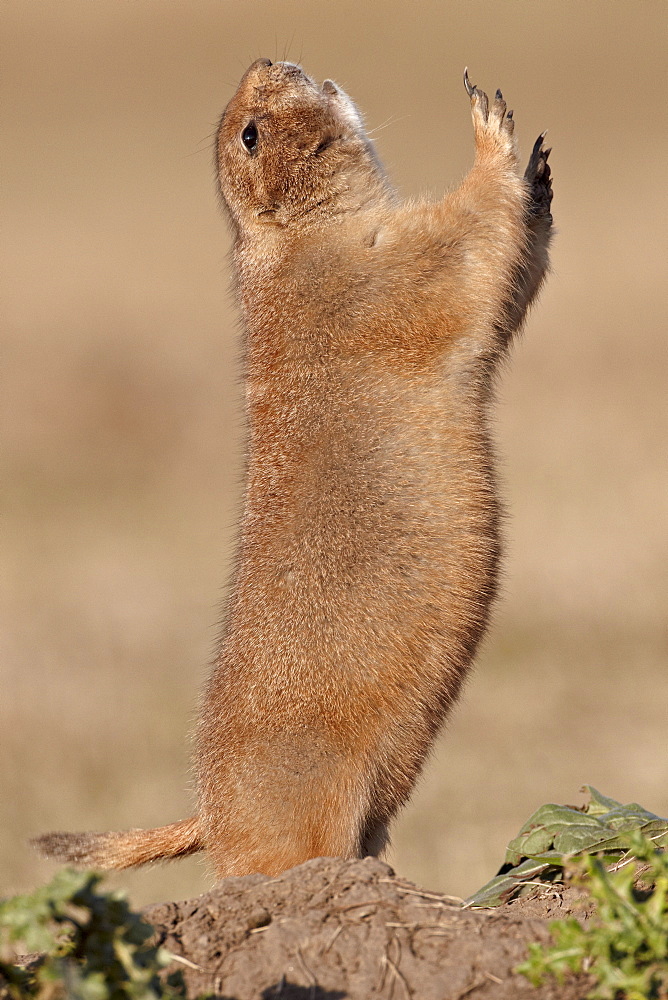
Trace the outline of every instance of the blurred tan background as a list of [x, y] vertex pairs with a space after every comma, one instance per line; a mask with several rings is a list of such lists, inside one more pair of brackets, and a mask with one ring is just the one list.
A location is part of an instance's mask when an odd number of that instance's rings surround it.
[[[360, 103], [389, 171], [403, 194], [438, 193], [458, 181], [472, 160], [472, 139], [462, 69], [487, 90], [501, 86], [513, 107], [525, 159], [537, 134], [548, 126], [555, 183], [554, 272], [503, 380], [498, 409], [498, 432], [509, 511], [504, 593], [476, 671], [416, 794], [397, 825], [391, 859], [400, 873], [451, 893], [468, 894], [493, 874], [519, 824], [543, 801], [579, 802], [578, 787], [586, 781], [615, 797], [668, 815], [668, 637], [666, 623], [668, 588], [668, 350], [666, 338], [666, 8], [663, 0], [380, 3], [237, 0], [3, 0], [3, 193], [3, 611], [0, 693], [0, 893], [29, 889], [47, 877], [54, 866], [37, 860], [24, 843], [29, 834], [54, 829], [106, 829], [160, 824], [191, 813], [188, 735], [215, 638], [219, 604], [229, 573], [239, 495], [241, 423], [235, 319], [227, 268], [228, 233], [217, 206], [210, 148], [216, 121], [247, 64], [258, 56], [299, 59], [318, 80], [331, 75]], [[137, 903], [194, 895], [209, 884], [204, 862], [194, 860], [113, 878]]]

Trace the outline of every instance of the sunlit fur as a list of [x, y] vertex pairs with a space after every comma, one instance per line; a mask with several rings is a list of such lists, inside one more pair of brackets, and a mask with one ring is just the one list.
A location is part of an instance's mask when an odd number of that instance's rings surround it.
[[[216, 662], [205, 690], [196, 742], [199, 816], [165, 828], [121, 834], [48, 835], [37, 844], [45, 853], [114, 868], [207, 848], [217, 876], [278, 872], [315, 856], [378, 854], [387, 842], [387, 824], [409, 796], [441, 724], [456, 699], [487, 622], [496, 590], [500, 519], [488, 423], [495, 369], [544, 277], [551, 226], [549, 169], [539, 141], [524, 181], [518, 174], [512, 121], [500, 96], [492, 103], [475, 87], [471, 95], [476, 151], [473, 168], [458, 189], [439, 201], [400, 202], [389, 183], [351, 100], [330, 80], [320, 88], [296, 65], [259, 60], [247, 71], [221, 120], [216, 144], [220, 189], [234, 232], [233, 264], [243, 324], [248, 441], [247, 478], [234, 579]], [[250, 151], [240, 138], [251, 122], [257, 129], [257, 144]]]

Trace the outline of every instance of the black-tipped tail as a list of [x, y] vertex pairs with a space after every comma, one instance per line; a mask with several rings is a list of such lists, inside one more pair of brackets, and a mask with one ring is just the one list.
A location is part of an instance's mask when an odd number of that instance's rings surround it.
[[96, 833], [66, 833], [56, 832], [42, 835], [31, 840], [31, 845], [45, 857], [69, 863], [79, 867], [120, 870], [160, 860], [174, 859], [190, 855], [204, 849], [197, 817], [191, 818], [150, 830], [132, 830], [124, 832]]

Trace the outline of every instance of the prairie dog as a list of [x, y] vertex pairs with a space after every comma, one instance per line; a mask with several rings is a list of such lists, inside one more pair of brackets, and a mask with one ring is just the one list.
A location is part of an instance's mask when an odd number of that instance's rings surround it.
[[45, 855], [99, 868], [121, 868], [207, 849], [217, 877], [263, 872], [271, 876], [313, 857], [377, 855], [386, 844], [388, 823], [407, 799], [476, 652], [495, 594], [500, 550], [499, 511], [488, 422], [496, 369], [546, 274], [551, 229], [549, 152], [538, 138], [523, 180], [518, 174], [513, 118], [498, 90], [493, 101], [464, 77], [471, 103], [475, 142], [475, 164], [460, 186], [441, 200], [401, 203], [382, 169], [353, 101], [331, 80], [319, 86], [296, 65], [260, 59], [248, 69], [222, 117], [216, 141], [220, 191], [232, 227], [236, 290], [243, 319], [248, 440], [247, 478], [234, 581], [218, 655], [203, 696], [195, 753], [199, 800], [198, 816], [154, 830], [96, 834], [47, 834], [34, 842]]

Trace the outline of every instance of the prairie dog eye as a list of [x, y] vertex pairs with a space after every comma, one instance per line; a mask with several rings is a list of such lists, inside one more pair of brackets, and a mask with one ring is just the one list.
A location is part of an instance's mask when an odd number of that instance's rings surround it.
[[252, 153], [256, 150], [258, 139], [258, 131], [254, 122], [250, 122], [244, 129], [241, 135], [242, 142], [247, 150]]

